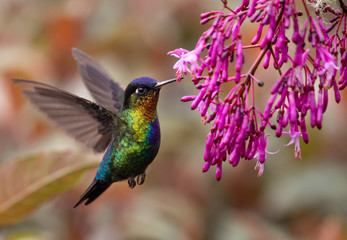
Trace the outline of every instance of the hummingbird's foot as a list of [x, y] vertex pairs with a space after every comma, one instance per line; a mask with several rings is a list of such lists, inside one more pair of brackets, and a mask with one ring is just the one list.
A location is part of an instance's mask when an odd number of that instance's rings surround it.
[[138, 175], [136, 180], [138, 185], [142, 185], [144, 183], [146, 175], [146, 172], [141, 173], [143, 174]]
[[136, 182], [134, 178], [129, 178], [128, 181], [129, 188], [133, 189], [136, 185]]

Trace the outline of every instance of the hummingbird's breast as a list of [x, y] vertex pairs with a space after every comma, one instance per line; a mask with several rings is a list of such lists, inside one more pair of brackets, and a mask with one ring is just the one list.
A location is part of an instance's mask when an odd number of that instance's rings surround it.
[[126, 118], [127, 126], [124, 132], [118, 135], [110, 145], [106, 153], [98, 170], [97, 178], [109, 181], [119, 181], [128, 179], [130, 177], [134, 177], [144, 172], [149, 164], [153, 161], [158, 152], [160, 144], [160, 130], [158, 117], [156, 111], [152, 119], [149, 119], [143, 115], [143, 112], [134, 111], [130, 111], [126, 113], [123, 113], [123, 118]]

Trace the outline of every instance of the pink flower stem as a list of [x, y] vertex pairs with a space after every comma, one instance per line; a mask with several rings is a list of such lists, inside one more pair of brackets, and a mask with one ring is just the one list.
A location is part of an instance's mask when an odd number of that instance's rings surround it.
[[278, 60], [275, 56], [275, 54], [272, 47], [270, 46], [271, 55], [272, 55], [274, 60], [276, 64], [276, 68], [280, 75], [281, 77], [282, 73], [281, 68], [279, 66]]
[[342, 17], [341, 17], [338, 24], [336, 31], [337, 33], [339, 31], [342, 21]]
[[309, 18], [310, 14], [310, 13], [305, 0], [302, 0], [302, 2], [304, 6], [306, 13], [308, 16]]
[[243, 46], [243, 49], [248, 49], [255, 48], [259, 48], [260, 44], [257, 44], [253, 45], [249, 45]]
[[228, 10], [236, 15], [237, 13], [227, 6], [227, 0], [221, 0], [224, 5], [224, 8], [228, 9]]
[[[266, 53], [269, 48], [271, 48], [272, 43], [270, 41], [265, 48], [262, 49], [261, 53], [260, 53], [255, 61], [248, 72], [245, 83], [251, 79], [250, 75], [254, 75], [259, 65]], [[284, 3], [286, 2], [282, 2], [282, 6], [281, 11], [276, 22], [276, 26], [278, 26], [282, 18], [284, 11]]]

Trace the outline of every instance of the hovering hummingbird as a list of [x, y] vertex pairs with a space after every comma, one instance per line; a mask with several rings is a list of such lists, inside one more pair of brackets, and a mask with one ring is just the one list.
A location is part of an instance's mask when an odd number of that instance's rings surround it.
[[161, 87], [176, 80], [172, 79], [161, 82], [149, 77], [142, 77], [132, 80], [124, 91], [118, 83], [114, 82], [107, 72], [90, 56], [74, 47], [71, 53], [77, 62], [80, 74], [85, 84], [97, 103], [88, 100], [46, 84], [28, 80], [18, 79], [12, 80], [15, 84], [25, 88], [22, 92], [29, 100], [52, 120], [63, 130], [81, 143], [91, 148], [96, 152], [106, 152], [97, 171], [95, 178], [74, 207], [86, 200], [85, 205], [89, 204], [102, 194], [113, 182], [127, 180], [130, 188], [143, 184], [146, 176], [146, 170], [157, 154], [160, 144], [160, 127], [156, 108]]

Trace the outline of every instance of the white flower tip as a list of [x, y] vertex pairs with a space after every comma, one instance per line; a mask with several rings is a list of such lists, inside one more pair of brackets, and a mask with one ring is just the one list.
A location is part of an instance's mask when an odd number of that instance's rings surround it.
[[264, 171], [264, 164], [259, 162], [258, 160], [255, 166], [255, 170], [258, 170], [258, 172], [257, 176], [260, 177], [261, 177]]

